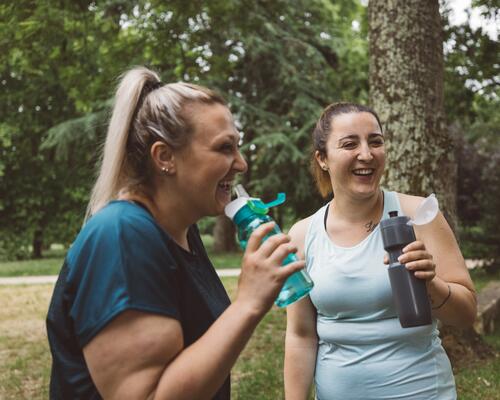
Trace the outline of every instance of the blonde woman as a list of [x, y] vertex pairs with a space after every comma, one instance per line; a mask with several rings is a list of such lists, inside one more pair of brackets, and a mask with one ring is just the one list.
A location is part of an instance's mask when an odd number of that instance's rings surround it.
[[476, 314], [476, 304], [474, 288], [453, 233], [441, 213], [430, 223], [416, 228], [417, 241], [406, 246], [399, 261], [425, 281], [432, 305], [433, 324], [425, 326], [402, 328], [397, 317], [384, 258], [385, 253], [378, 223], [394, 210], [413, 218], [422, 198], [382, 189], [380, 183], [385, 163], [384, 134], [377, 114], [368, 107], [350, 103], [336, 103], [326, 107], [313, 132], [313, 171], [320, 191], [326, 197], [333, 192], [334, 197], [313, 215], [295, 224], [289, 232], [306, 264], [315, 286], [308, 297], [288, 307], [285, 360], [285, 391], [287, 400], [306, 400], [314, 378], [317, 400], [372, 399], [447, 400], [456, 399], [455, 385], [450, 363], [440, 343], [436, 323], [438, 319], [446, 324], [460, 327], [471, 326]]
[[239, 136], [228, 108], [222, 98], [206, 88], [185, 83], [161, 84], [157, 74], [141, 66], [124, 74], [118, 89], [105, 144], [100, 172], [92, 193], [85, 224], [68, 252], [53, 294], [47, 318], [48, 337], [53, 358], [50, 391], [51, 399], [230, 399], [229, 372], [259, 321], [270, 308], [285, 279], [305, 264], [298, 262], [279, 268], [286, 255], [295, 250], [286, 235], [277, 235], [260, 245], [262, 239], [273, 227], [269, 223], [254, 232], [244, 256], [236, 299], [232, 305], [207, 255], [195, 224], [201, 217], [222, 214], [225, 206], [230, 200], [231, 187], [236, 174], [244, 172], [247, 166], [238, 149]]

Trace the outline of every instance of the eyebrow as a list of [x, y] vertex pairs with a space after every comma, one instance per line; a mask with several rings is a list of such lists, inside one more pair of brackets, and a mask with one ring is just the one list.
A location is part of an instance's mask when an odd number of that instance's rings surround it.
[[[355, 134], [351, 134], [340, 138], [339, 141], [347, 139], [358, 139], [359, 137], [359, 135]], [[369, 139], [371, 137], [383, 137], [383, 134], [381, 133], [371, 133], [368, 135]]]
[[240, 140], [241, 139], [238, 133], [228, 133], [226, 134], [217, 136], [214, 140], [216, 143], [228, 140], [238, 143]]

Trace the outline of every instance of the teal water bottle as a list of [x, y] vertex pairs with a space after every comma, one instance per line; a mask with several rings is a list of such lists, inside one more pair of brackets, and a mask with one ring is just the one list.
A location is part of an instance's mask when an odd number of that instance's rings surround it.
[[[285, 200], [285, 193], [279, 193], [278, 197], [275, 201], [265, 204], [260, 199], [254, 198], [250, 198], [244, 189], [241, 185], [237, 185], [236, 190], [238, 197], [225, 207], [225, 213], [236, 224], [240, 246], [245, 250], [249, 238], [253, 231], [262, 224], [273, 221], [273, 220], [268, 214], [269, 208], [282, 204]], [[307, 295], [313, 287], [313, 282], [308, 273], [304, 269], [289, 276], [285, 282], [275, 302], [276, 306], [285, 307]], [[297, 256], [291, 252], [284, 260], [282, 266], [298, 260]], [[264, 237], [263, 241], [275, 234], [281, 233], [280, 229], [276, 223], [273, 231]]]

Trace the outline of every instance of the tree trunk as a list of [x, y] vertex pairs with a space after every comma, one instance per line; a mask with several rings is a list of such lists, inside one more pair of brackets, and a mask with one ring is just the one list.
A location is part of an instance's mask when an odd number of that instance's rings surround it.
[[410, 194], [426, 196], [434, 192], [440, 200], [441, 208], [454, 231], [456, 227], [456, 179], [457, 171], [453, 141], [444, 124], [443, 97], [443, 82], [444, 68], [442, 43], [443, 39], [438, 0], [370, 0], [368, 8], [369, 22], [369, 41], [370, 61], [369, 66], [370, 102], [379, 115], [384, 129], [386, 138], [387, 166], [383, 184], [390, 189]]
[[42, 258], [43, 240], [43, 233], [41, 229], [36, 229], [33, 235], [32, 248], [33, 246], [32, 254], [32, 258], [34, 259], [38, 259]]
[[213, 230], [214, 242], [214, 252], [228, 252], [235, 251], [237, 248], [235, 238], [235, 228], [233, 223], [227, 216], [221, 215], [216, 217], [215, 225]]

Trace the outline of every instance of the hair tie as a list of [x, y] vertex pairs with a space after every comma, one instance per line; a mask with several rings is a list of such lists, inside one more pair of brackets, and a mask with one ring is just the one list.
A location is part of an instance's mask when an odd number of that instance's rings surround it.
[[157, 89], [163, 86], [163, 83], [160, 81], [152, 82], [154, 81], [146, 81], [141, 92], [141, 96], [143, 100], [148, 94]]
[[143, 104], [145, 99], [150, 93], [159, 88], [163, 86], [163, 83], [159, 80], [157, 81], [146, 81], [143, 86], [140, 93], [136, 106], [131, 119], [131, 124], [129, 128], [128, 139], [130, 142], [130, 131], [136, 118], [139, 111]]

